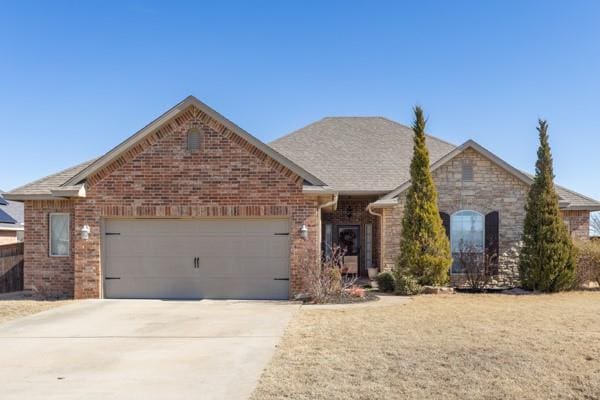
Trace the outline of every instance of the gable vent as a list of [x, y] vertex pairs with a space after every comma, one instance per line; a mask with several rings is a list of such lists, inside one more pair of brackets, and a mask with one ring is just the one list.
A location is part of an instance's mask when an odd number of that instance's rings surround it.
[[190, 151], [196, 151], [200, 150], [202, 137], [200, 131], [196, 129], [190, 129], [187, 133], [187, 150]]
[[473, 165], [470, 163], [463, 163], [462, 166], [462, 178], [463, 182], [472, 182], [474, 179]]

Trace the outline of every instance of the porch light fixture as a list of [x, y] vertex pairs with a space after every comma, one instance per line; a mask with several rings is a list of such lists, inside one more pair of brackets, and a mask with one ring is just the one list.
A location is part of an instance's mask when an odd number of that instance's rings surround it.
[[300, 230], [300, 234], [303, 240], [307, 240], [308, 238], [308, 229], [306, 225], [304, 224], [303, 224]]
[[81, 230], [81, 239], [84, 240], [88, 240], [89, 238], [90, 231], [91, 231], [89, 226], [88, 225], [84, 225]]

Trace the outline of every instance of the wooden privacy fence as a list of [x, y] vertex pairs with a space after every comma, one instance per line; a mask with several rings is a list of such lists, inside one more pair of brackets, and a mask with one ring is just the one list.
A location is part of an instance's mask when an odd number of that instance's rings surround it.
[[0, 293], [3, 293], [23, 290], [23, 271], [24, 263], [23, 258], [24, 242], [5, 245], [0, 245]]

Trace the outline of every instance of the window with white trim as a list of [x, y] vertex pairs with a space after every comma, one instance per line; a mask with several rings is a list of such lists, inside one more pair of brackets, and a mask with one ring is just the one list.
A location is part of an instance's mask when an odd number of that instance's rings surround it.
[[50, 256], [69, 256], [70, 252], [70, 215], [67, 213], [51, 213], [49, 217], [49, 250]]
[[450, 230], [451, 249], [453, 260], [452, 269], [452, 273], [462, 273], [462, 265], [458, 262], [461, 249], [479, 253], [483, 256], [484, 250], [485, 226], [485, 219], [483, 214], [469, 210], [461, 210], [451, 215]]

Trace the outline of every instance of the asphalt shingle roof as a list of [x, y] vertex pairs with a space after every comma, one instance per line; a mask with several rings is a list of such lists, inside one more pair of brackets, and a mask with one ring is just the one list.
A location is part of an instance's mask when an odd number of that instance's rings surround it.
[[[411, 128], [382, 117], [328, 117], [291, 133], [270, 143], [274, 149], [320, 178], [335, 190], [344, 191], [391, 191], [409, 180], [409, 167], [413, 149], [413, 132]], [[556, 190], [561, 198], [569, 203], [569, 207], [600, 207], [600, 202], [593, 199], [557, 185]], [[430, 163], [434, 163], [453, 150], [456, 146], [432, 136], [427, 136], [427, 144], [430, 154]]]
[[45, 177], [12, 190], [9, 194], [18, 195], [51, 195], [51, 190], [56, 189], [89, 165], [96, 160], [93, 159]]
[[[335, 190], [342, 192], [390, 192], [409, 179], [409, 166], [412, 155], [413, 135], [411, 128], [382, 117], [328, 117], [300, 129], [270, 143], [272, 148], [324, 182]], [[12, 190], [9, 194], [20, 195], [36, 195], [51, 196], [51, 190], [58, 188], [92, 163], [95, 159], [80, 164]], [[562, 199], [570, 203], [570, 207], [600, 207], [600, 202], [565, 188], [557, 185], [557, 192]], [[427, 143], [432, 164], [457, 147], [433, 136], [427, 136]], [[9, 204], [21, 205], [17, 201]]]
[[[555, 184], [555, 188], [557, 193], [561, 199], [569, 203], [569, 207], [579, 207], [600, 206], [600, 202], [589, 197], [573, 191], [562, 186]], [[534, 175], [526, 172], [522, 172], [524, 173], [533, 179]]]
[[[360, 191], [387, 192], [409, 179], [409, 166], [411, 161], [413, 148], [413, 132], [411, 128], [382, 117], [328, 117], [300, 129], [270, 143], [271, 147], [318, 177], [334, 189], [347, 192]], [[427, 141], [431, 161], [434, 162], [452, 150], [456, 146], [429, 135]]]

